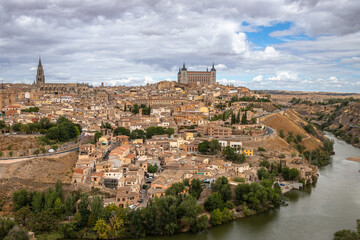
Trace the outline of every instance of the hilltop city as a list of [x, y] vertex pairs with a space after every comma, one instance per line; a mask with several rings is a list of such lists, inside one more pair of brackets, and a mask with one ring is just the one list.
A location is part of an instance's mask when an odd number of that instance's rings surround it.
[[[23, 206], [10, 196], [23, 188], [42, 191], [60, 181], [67, 193], [76, 192], [87, 193], [90, 198], [99, 197], [102, 207], [115, 206], [125, 209], [146, 209], [156, 199], [165, 199], [169, 196], [190, 195], [196, 200], [182, 200], [204, 205], [205, 213], [198, 212], [195, 216], [202, 225], [193, 230], [191, 224], [182, 219], [170, 233], [148, 233], [145, 228], [143, 235], [172, 234], [177, 231], [195, 231], [236, 218], [255, 214], [269, 208], [280, 205], [281, 194], [294, 189], [300, 189], [318, 180], [318, 167], [327, 164], [333, 151], [332, 142], [324, 137], [319, 126], [331, 128], [333, 123], [328, 120], [331, 113], [327, 111], [347, 100], [347, 95], [338, 96], [335, 102], [327, 94], [306, 94], [307, 99], [296, 98], [296, 94], [278, 92], [252, 91], [245, 87], [226, 86], [217, 83], [215, 64], [203, 71], [189, 71], [184, 62], [177, 73], [177, 81], [164, 81], [139, 87], [101, 85], [97, 87], [81, 83], [49, 83], [45, 80], [46, 68], [39, 58], [36, 76], [33, 84], [18, 84], [2, 83], [0, 91], [0, 123], [1, 135], [0, 162], [3, 167], [0, 173], [2, 180], [0, 188], [2, 212], [20, 211]], [[322, 110], [321, 120], [309, 107], [309, 103], [317, 102], [329, 107]], [[254, 187], [265, 190], [266, 200], [258, 195], [253, 198], [245, 198], [243, 194], [257, 191]], [[101, 217], [85, 223], [81, 227], [99, 228]], [[75, 215], [76, 223], [76, 215], [82, 203], [72, 210], [59, 210], [60, 214]], [[62, 206], [67, 201], [62, 194], [52, 204]], [[221, 207], [212, 202], [219, 191]], [[38, 233], [45, 231], [30, 224], [32, 230]], [[353, 136], [349, 138], [353, 144], [359, 144]], [[224, 220], [216, 220], [217, 210]], [[250, 186], [247, 190], [240, 186]], [[10, 203], [10, 197], [16, 202]], [[228, 195], [221, 195], [226, 190]]]

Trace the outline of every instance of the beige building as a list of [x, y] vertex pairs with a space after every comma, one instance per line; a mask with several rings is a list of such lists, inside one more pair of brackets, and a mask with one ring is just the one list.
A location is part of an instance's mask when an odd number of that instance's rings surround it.
[[182, 68], [180, 69], [179, 67], [178, 78], [178, 83], [186, 84], [195, 85], [199, 83], [201, 85], [215, 85], [216, 83], [216, 70], [213, 63], [211, 70], [209, 72], [208, 69], [205, 71], [187, 71], [187, 70], [184, 63]]

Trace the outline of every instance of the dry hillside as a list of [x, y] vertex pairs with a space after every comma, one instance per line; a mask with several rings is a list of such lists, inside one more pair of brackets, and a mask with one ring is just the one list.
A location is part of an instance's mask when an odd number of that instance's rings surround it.
[[320, 140], [306, 132], [303, 127], [307, 124], [304, 120], [300, 118], [296, 112], [292, 110], [286, 110], [283, 115], [279, 113], [269, 115], [262, 118], [261, 121], [265, 124], [276, 130], [279, 134], [280, 130], [284, 131], [286, 138], [289, 134], [289, 132], [292, 132], [294, 136], [300, 134], [303, 138], [301, 145], [305, 146], [307, 150], [312, 150], [321, 147], [322, 145]]
[[0, 135], [0, 151], [9, 150], [26, 150], [32, 148], [36, 148], [40, 147], [39, 141], [38, 140], [36, 136], [20, 135], [13, 135], [15, 136], [9, 135]]

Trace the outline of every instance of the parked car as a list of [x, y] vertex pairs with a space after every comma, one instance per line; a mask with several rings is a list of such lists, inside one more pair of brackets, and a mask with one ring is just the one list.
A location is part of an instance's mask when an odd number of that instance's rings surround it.
[[134, 209], [138, 206], [134, 205], [130, 205], [129, 208], [133, 210]]

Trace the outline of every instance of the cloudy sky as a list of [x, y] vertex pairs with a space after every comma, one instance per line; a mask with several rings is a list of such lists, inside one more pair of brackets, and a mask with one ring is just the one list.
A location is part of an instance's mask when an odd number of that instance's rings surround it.
[[214, 62], [217, 69], [217, 78], [220, 83], [244, 86], [254, 89], [275, 89], [350, 92], [360, 92], [360, 0], [218, 0], [184, 0], [178, 1], [148, 0], [0, 0], [0, 80], [13, 83], [19, 82], [32, 83], [35, 78], [38, 58], [41, 54], [47, 82], [86, 82], [98, 86], [102, 81], [107, 85], [139, 85], [165, 80], [176, 80], [177, 70], [184, 60], [188, 69], [204, 70]]

